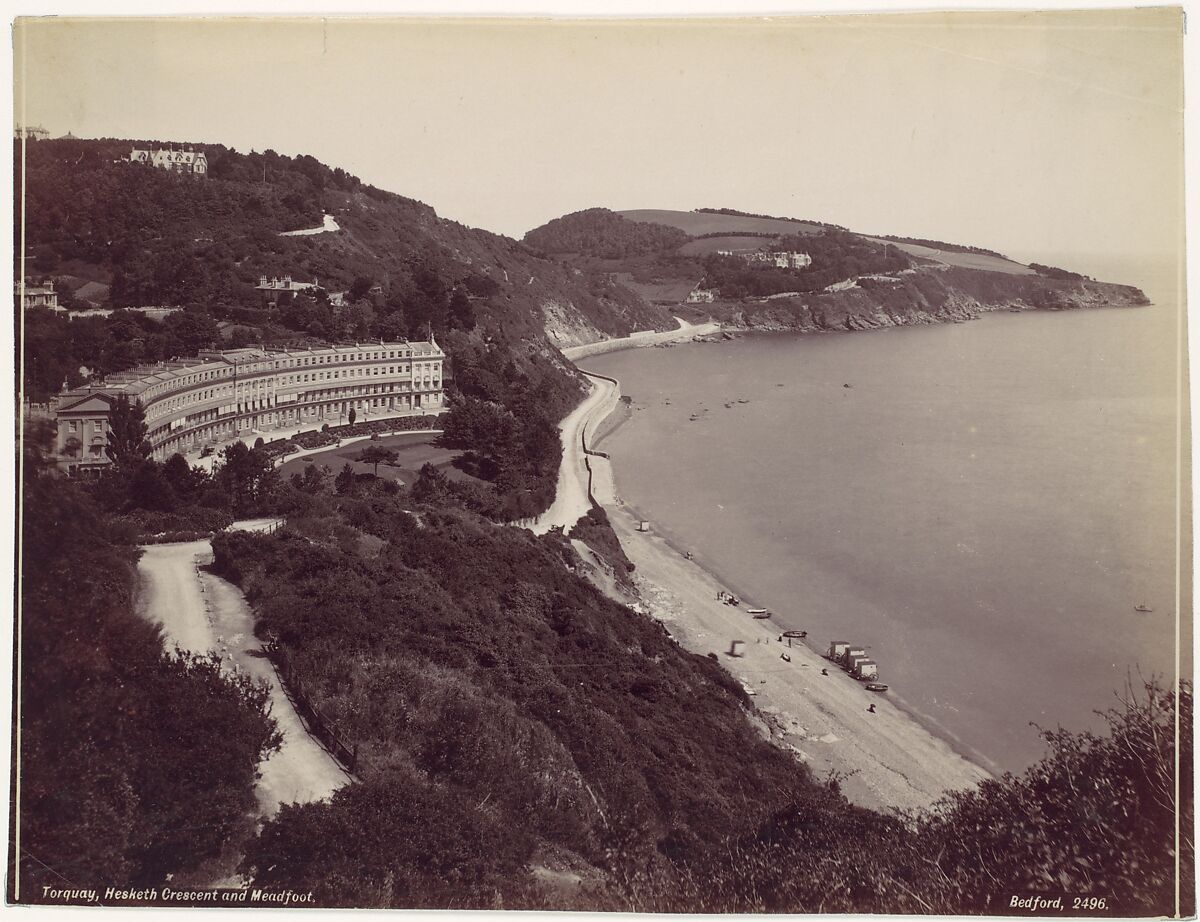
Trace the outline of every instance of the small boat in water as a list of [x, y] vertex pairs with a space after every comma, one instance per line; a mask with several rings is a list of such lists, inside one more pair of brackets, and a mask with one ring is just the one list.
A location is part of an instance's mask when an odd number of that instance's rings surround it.
[[1135, 606], [1134, 608], [1135, 612], [1144, 613], [1152, 613], [1153, 609], [1149, 608], [1143, 603]]
[[878, 692], [886, 692], [889, 687], [887, 684], [881, 683], [868, 683], [865, 687], [867, 691]]
[[751, 609], [747, 609], [747, 613], [753, 615], [767, 614], [769, 610], [762, 608], [753, 608]]

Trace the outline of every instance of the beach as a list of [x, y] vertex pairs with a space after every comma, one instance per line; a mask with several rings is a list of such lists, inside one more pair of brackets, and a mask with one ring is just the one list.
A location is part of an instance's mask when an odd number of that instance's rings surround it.
[[[801, 642], [782, 639], [782, 626], [747, 615], [755, 600], [743, 596], [741, 608], [723, 603], [717, 595], [730, 589], [654, 531], [638, 531], [639, 515], [625, 506], [620, 499], [611, 462], [602, 456], [590, 455], [593, 494], [606, 511], [626, 554], [635, 565], [635, 582], [647, 613], [663, 622], [682, 647], [700, 655], [716, 654], [725, 668], [742, 682], [776, 739], [811, 767], [816, 778], [837, 777], [844, 793], [855, 803], [878, 809], [917, 809], [929, 806], [948, 791], [971, 787], [990, 775], [887, 700], [887, 694], [875, 694]], [[576, 498], [587, 495], [587, 471], [579, 463], [580, 448], [618, 403], [619, 383], [591, 375], [592, 393], [563, 423], [564, 461], [560, 483]], [[727, 655], [733, 640], [741, 640], [737, 656]]]
[[[747, 615], [755, 600], [742, 598], [740, 608], [718, 601], [717, 592], [729, 591], [713, 576], [651, 531], [638, 532], [636, 515], [618, 502], [604, 504], [611, 523], [635, 569], [635, 582], [652, 615], [664, 622], [679, 644], [698, 654], [716, 653], [724, 666], [753, 694], [756, 707], [767, 717], [779, 741], [795, 751], [819, 779], [834, 773], [849, 800], [875, 809], [916, 809], [929, 806], [950, 790], [971, 787], [990, 775], [955, 751], [887, 699], [887, 695], [874, 693], [803, 643], [781, 639], [781, 626]], [[727, 654], [732, 640], [742, 640], [737, 658]]]

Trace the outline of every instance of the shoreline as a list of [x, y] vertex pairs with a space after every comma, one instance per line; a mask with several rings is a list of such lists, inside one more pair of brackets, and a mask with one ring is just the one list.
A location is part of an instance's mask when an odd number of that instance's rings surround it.
[[[975, 750], [934, 719], [915, 708], [893, 687], [889, 687], [885, 698], [911, 720], [932, 736], [943, 742], [957, 755], [978, 768], [990, 777], [998, 777], [1003, 770], [983, 754]], [[730, 592], [742, 602], [741, 607], [732, 609], [735, 613], [762, 606], [753, 596], [753, 591], [748, 589], [735, 578], [731, 578], [716, 564], [701, 555], [694, 555], [689, 562], [725, 591]], [[653, 533], [660, 537], [664, 544], [683, 559], [688, 549], [682, 537], [655, 524], [646, 511], [637, 506], [618, 500], [612, 506], [605, 504], [606, 511], [612, 515], [614, 505], [629, 514], [635, 523], [640, 520], [651, 521]], [[819, 641], [815, 647], [811, 638], [805, 640], [794, 639], [792, 649], [802, 646], [821, 659], [826, 668], [842, 668], [825, 659]], [[777, 627], [779, 631], [804, 629], [804, 624], [793, 624], [778, 620], [778, 613], [771, 611], [772, 618], [763, 623]], [[881, 696], [868, 693], [867, 701], [878, 701]]]
[[[634, 581], [646, 613], [664, 623], [682, 647], [700, 655], [714, 654], [753, 697], [756, 710], [771, 728], [771, 736], [812, 768], [815, 777], [838, 777], [843, 792], [852, 802], [879, 810], [927, 808], [951, 790], [970, 787], [993, 775], [963, 752], [949, 733], [940, 733], [887, 694], [873, 694], [807, 644], [781, 638], [786, 626], [776, 621], [749, 619], [744, 608], [730, 607], [717, 599], [717, 590], [732, 591], [748, 603], [750, 595], [743, 595], [713, 567], [685, 558], [676, 536], [636, 529], [643, 513], [620, 500], [611, 461], [592, 455], [595, 496], [606, 512], [624, 552], [635, 565]], [[616, 404], [620, 386], [590, 375], [592, 410], [607, 403], [610, 409], [597, 417], [584, 412], [562, 429], [564, 442], [601, 427]], [[742, 640], [741, 656], [729, 657], [730, 640]]]

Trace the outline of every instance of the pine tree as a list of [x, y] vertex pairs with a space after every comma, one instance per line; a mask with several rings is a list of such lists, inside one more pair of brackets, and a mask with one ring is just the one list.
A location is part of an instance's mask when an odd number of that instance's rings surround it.
[[149, 457], [152, 448], [146, 438], [147, 429], [144, 411], [139, 400], [131, 403], [127, 395], [121, 394], [115, 398], [110, 408], [109, 417], [109, 435], [105, 450], [108, 457], [118, 468], [127, 468]]

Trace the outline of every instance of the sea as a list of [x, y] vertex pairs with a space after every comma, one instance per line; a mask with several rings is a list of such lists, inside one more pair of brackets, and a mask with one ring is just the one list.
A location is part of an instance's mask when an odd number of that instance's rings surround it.
[[808, 630], [810, 644], [822, 652], [833, 639], [865, 646], [895, 702], [987, 770], [1020, 772], [1047, 751], [1040, 729], [1103, 730], [1102, 712], [1154, 676], [1173, 684], [1178, 670], [1190, 675], [1190, 568], [1181, 584], [1176, 562], [1191, 538], [1176, 526], [1187, 506], [1186, 368], [1179, 353], [1181, 299], [1172, 267], [1146, 263], [1115, 280], [1141, 286], [1155, 302], [1149, 307], [987, 314], [975, 321], [852, 333], [750, 335], [728, 342], [630, 350], [581, 360], [581, 366], [619, 379], [632, 408], [628, 420], [604, 437], [622, 500], [740, 595], [771, 610], [781, 628]]

